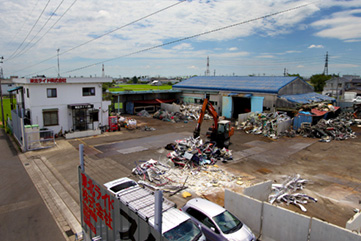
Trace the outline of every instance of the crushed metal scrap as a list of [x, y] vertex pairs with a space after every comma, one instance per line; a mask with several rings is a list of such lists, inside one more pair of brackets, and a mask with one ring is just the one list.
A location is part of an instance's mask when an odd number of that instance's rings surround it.
[[207, 142], [203, 143], [203, 140], [199, 137], [195, 138], [191, 137], [181, 140], [176, 140], [175, 143], [171, 143], [166, 146], [166, 149], [173, 150], [167, 156], [175, 165], [184, 166], [189, 166], [193, 167], [208, 164], [214, 165], [218, 161], [226, 162], [233, 159], [231, 150], [224, 148], [218, 148], [215, 142]]
[[[180, 105], [179, 107], [180, 111], [178, 112], [170, 112], [166, 110], [162, 109], [159, 110], [153, 114], [153, 118], [159, 119], [165, 121], [173, 122], [174, 123], [184, 121], [194, 120], [198, 120], [202, 105]], [[204, 118], [205, 119], [209, 119], [212, 117], [207, 114], [206, 114]]]
[[306, 179], [302, 179], [299, 174], [292, 177], [288, 177], [282, 184], [272, 184], [272, 192], [269, 196], [269, 201], [272, 205], [275, 202], [280, 203], [284, 201], [287, 205], [292, 204], [300, 208], [304, 213], [308, 210], [303, 206], [309, 202], [317, 202], [317, 199], [307, 195], [298, 191], [302, 190], [308, 181]]
[[158, 189], [174, 194], [186, 189], [193, 192], [199, 196], [213, 193], [217, 190], [230, 189], [241, 186], [242, 187], [246, 187], [250, 186], [250, 183], [244, 182], [240, 182], [241, 178], [228, 173], [220, 168], [216, 165], [209, 165], [199, 166], [195, 168], [186, 167], [177, 167], [171, 162], [165, 160], [161, 161], [150, 159], [149, 161], [136, 163], [136, 167], [133, 169], [132, 173], [136, 175], [141, 179], [140, 184], [147, 186], [153, 189]]

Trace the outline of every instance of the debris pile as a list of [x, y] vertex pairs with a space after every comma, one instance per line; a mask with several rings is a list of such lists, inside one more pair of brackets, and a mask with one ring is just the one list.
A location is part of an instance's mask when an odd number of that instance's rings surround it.
[[261, 134], [270, 138], [277, 139], [280, 131], [278, 131], [278, 126], [283, 122], [291, 120], [291, 119], [286, 113], [280, 112], [275, 112], [273, 113], [251, 113], [246, 120], [246, 121], [239, 123], [237, 129], [243, 130], [248, 134], [250, 134], [248, 133], [260, 135]]
[[179, 112], [169, 112], [165, 110], [161, 109], [159, 110], [153, 114], [153, 118], [159, 119], [165, 121], [173, 122], [174, 123], [184, 121], [189, 119], [181, 113]]
[[233, 189], [237, 187], [247, 187], [251, 184], [246, 182], [240, 182], [241, 178], [228, 173], [220, 168], [216, 165], [211, 165], [199, 166], [195, 168], [190, 168], [186, 167], [180, 168], [176, 168], [171, 162], [151, 160], [139, 163], [136, 163], [136, 167], [133, 169], [132, 173], [142, 179], [138, 183], [142, 184], [154, 189], [161, 189], [165, 192], [168, 192], [173, 195], [180, 191], [187, 189], [198, 195], [212, 194], [218, 190], [220, 191], [224, 189], [224, 188]]
[[304, 123], [298, 131], [298, 134], [305, 137], [316, 138], [320, 138], [320, 142], [329, 142], [332, 140], [344, 140], [350, 138], [356, 138], [356, 134], [352, 130], [350, 126], [354, 123], [354, 119], [351, 113], [344, 113], [340, 114], [337, 118], [328, 120], [322, 119], [315, 125], [312, 126], [310, 123]]
[[139, 116], [146, 117], [150, 118], [152, 116], [145, 110], [143, 110], [138, 113], [136, 114]]
[[[202, 106], [200, 105], [180, 105], [179, 108], [180, 111], [172, 112], [162, 109], [159, 110], [153, 114], [153, 118], [159, 119], [164, 121], [168, 121], [176, 123], [177, 122], [192, 120], [198, 120], [201, 110]], [[204, 119], [207, 120], [211, 118], [210, 114], [205, 114]]]
[[272, 184], [272, 189], [273, 193], [269, 196], [269, 201], [272, 205], [275, 201], [279, 203], [284, 202], [288, 205], [292, 204], [298, 207], [304, 212], [308, 211], [307, 210], [304, 206], [306, 204], [311, 201], [312, 202], [317, 202], [317, 199], [304, 194], [297, 191], [304, 189], [305, 184], [308, 182], [306, 179], [301, 179], [299, 174], [298, 174], [293, 177], [288, 177], [288, 178], [284, 183], [280, 184]]
[[125, 122], [125, 127], [130, 130], [132, 130], [137, 128], [137, 121], [134, 119], [129, 119], [127, 118]]
[[225, 148], [218, 148], [214, 142], [207, 142], [203, 143], [203, 140], [199, 137], [195, 138], [191, 137], [181, 140], [177, 140], [173, 143], [167, 145], [165, 149], [172, 150], [167, 156], [175, 165], [184, 166], [188, 166], [192, 167], [199, 166], [207, 164], [214, 165], [218, 161], [227, 162], [228, 160], [232, 160], [232, 151]]

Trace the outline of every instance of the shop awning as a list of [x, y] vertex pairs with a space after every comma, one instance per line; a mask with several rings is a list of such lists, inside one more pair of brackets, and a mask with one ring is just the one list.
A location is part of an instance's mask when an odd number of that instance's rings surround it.
[[19, 86], [12, 88], [6, 91], [10, 92], [17, 91], [15, 90], [21, 89], [24, 87], [22, 86]]
[[68, 105], [68, 109], [91, 109], [95, 106], [93, 104], [87, 103], [83, 103], [79, 104], [70, 104]]

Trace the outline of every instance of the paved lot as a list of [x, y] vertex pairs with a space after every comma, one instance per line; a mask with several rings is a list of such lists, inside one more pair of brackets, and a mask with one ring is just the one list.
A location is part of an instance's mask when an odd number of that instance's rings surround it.
[[[288, 176], [298, 174], [310, 181], [305, 190], [310, 195], [319, 199], [318, 203], [307, 205], [307, 215], [316, 217], [340, 226], [344, 227], [347, 220], [353, 217], [353, 208], [361, 208], [360, 202], [361, 198], [361, 147], [360, 128], [355, 128], [358, 138], [342, 141], [333, 141], [329, 143], [322, 143], [317, 140], [299, 137], [293, 138], [282, 138], [278, 140], [271, 140], [261, 136], [249, 135], [237, 130], [231, 140], [232, 144], [230, 148], [234, 155], [234, 160], [227, 163], [217, 163], [220, 167], [234, 175], [241, 177], [243, 181], [250, 185], [267, 180], [271, 180], [280, 183]], [[192, 135], [196, 123], [171, 123], [149, 118], [131, 116], [137, 119], [140, 126], [154, 127], [156, 131], [145, 131], [141, 128], [134, 130], [123, 130], [119, 132], [105, 133], [100, 136], [70, 140], [58, 139], [56, 147], [46, 150], [30, 152], [25, 154], [28, 159], [41, 158], [45, 160], [46, 164], [57, 172], [57, 178], [66, 188], [74, 201], [79, 203], [77, 168], [79, 161], [78, 145], [84, 143], [85, 157], [85, 171], [101, 184], [114, 179], [126, 176], [136, 179], [131, 173], [136, 161], [165, 158], [167, 152], [164, 148], [165, 144], [179, 138]], [[212, 191], [211, 186], [207, 193], [201, 195], [222, 205], [224, 192], [220, 191]], [[187, 201], [178, 194], [171, 197], [180, 207]], [[205, 133], [212, 121], [205, 121], [201, 132]], [[285, 207], [301, 213], [299, 209], [292, 206]], [[201, 137], [205, 139], [203, 133]]]

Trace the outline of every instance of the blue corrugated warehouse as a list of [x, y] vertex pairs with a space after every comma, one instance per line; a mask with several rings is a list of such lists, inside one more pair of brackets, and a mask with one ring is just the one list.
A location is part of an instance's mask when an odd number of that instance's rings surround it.
[[197, 76], [183, 81], [174, 85], [172, 89], [177, 89], [182, 90], [182, 101], [189, 103], [201, 103], [204, 97], [208, 97], [219, 113], [228, 118], [237, 118], [238, 114], [251, 111], [256, 112], [262, 112], [266, 110], [273, 111], [277, 108], [288, 108], [294, 106], [298, 103], [291, 100], [305, 99], [299, 96], [306, 94], [310, 101], [317, 99], [320, 100], [324, 97], [314, 92], [313, 87], [302, 79], [298, 77], [270, 76]]

